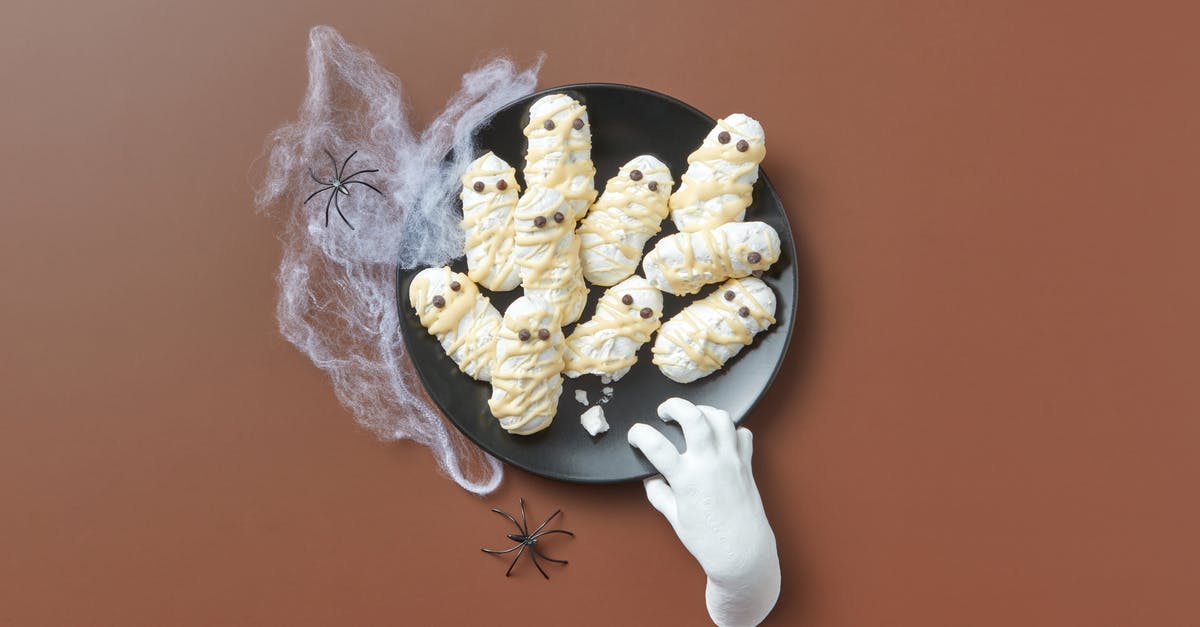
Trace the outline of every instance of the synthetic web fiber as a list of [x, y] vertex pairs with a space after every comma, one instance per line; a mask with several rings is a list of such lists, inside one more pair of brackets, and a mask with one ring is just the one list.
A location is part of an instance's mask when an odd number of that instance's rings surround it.
[[[277, 317], [282, 334], [330, 376], [337, 396], [360, 423], [385, 440], [410, 439], [430, 448], [443, 471], [471, 493], [487, 494], [497, 487], [502, 477], [501, 463], [479, 450], [449, 425], [426, 395], [410, 363], [400, 332], [396, 298], [396, 268], [441, 266], [462, 254], [464, 237], [453, 201], [460, 187], [460, 178], [473, 156], [471, 131], [493, 110], [534, 90], [541, 61], [521, 72], [508, 59], [494, 59], [463, 76], [461, 88], [431, 125], [417, 136], [409, 124], [400, 82], [364, 51], [350, 45], [332, 28], [321, 26], [311, 30], [308, 54], [309, 83], [297, 120], [269, 136], [267, 173], [255, 200], [260, 210], [277, 216], [283, 224]], [[326, 207], [333, 189], [304, 200], [334, 176], [334, 169], [356, 150], [342, 177], [367, 168], [380, 170], [355, 177], [381, 190], [382, 196], [364, 185], [348, 184], [337, 202], [353, 230], [330, 208], [326, 227]], [[457, 158], [451, 164], [443, 160], [452, 147]]]

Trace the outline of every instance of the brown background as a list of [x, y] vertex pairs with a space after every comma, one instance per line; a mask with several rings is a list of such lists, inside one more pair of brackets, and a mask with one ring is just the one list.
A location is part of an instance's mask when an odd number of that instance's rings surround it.
[[[692, 3], [688, 10], [628, 1], [566, 7], [550, 2], [311, 2], [8, 4], [0, 21], [0, 186], [5, 196], [0, 238], [0, 619], [2, 625], [602, 625], [705, 624], [701, 573], [635, 485], [579, 488], [512, 471], [496, 495], [478, 500], [437, 474], [428, 452], [412, 444], [378, 444], [338, 405], [324, 376], [278, 335], [273, 317], [276, 224], [251, 210], [256, 161], [266, 132], [294, 116], [305, 84], [304, 47], [309, 26], [330, 23], [403, 78], [417, 119], [427, 122], [457, 86], [461, 74], [491, 51], [506, 50], [523, 64], [546, 50], [542, 86], [591, 80], [633, 83], [668, 92], [716, 116], [741, 109], [763, 120], [771, 141], [767, 164], [808, 255], [813, 282], [809, 346], [795, 347], [767, 401], [747, 420], [758, 436], [756, 471], [779, 541], [786, 583], [773, 625], [1200, 625], [1197, 481], [1200, 477], [1199, 331], [1200, 48], [1189, 3], [905, 2]], [[522, 494], [539, 517], [560, 506], [578, 538], [552, 547], [572, 563], [545, 582], [527, 565], [506, 581], [503, 562], [476, 551], [503, 541], [504, 526], [488, 507], [513, 507]]]

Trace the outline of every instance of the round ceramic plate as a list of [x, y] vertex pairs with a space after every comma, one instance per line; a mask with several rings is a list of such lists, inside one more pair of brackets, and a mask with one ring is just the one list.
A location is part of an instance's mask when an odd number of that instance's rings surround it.
[[[675, 395], [726, 410], [740, 422], [769, 387], [782, 361], [793, 330], [798, 288], [795, 245], [783, 206], [765, 174], [760, 175], [745, 219], [765, 222], [777, 230], [782, 241], [780, 260], [762, 277], [777, 295], [776, 325], [760, 335], [716, 373], [687, 385], [668, 380], [651, 362], [651, 342], [641, 347], [635, 367], [619, 381], [611, 384], [612, 399], [602, 406], [611, 430], [594, 438], [580, 425], [580, 415], [587, 408], [576, 401], [576, 390], [584, 390], [590, 405], [600, 401], [604, 386], [595, 375], [565, 380], [557, 415], [550, 427], [529, 437], [506, 434], [489, 412], [490, 384], [476, 381], [459, 371], [435, 338], [422, 327], [408, 299], [409, 281], [420, 269], [400, 269], [398, 279], [398, 304], [403, 335], [412, 361], [428, 393], [446, 415], [467, 437], [501, 460], [536, 474], [565, 481], [603, 483], [636, 480], [654, 474], [654, 469], [626, 440], [626, 432], [636, 422], [649, 422], [683, 450], [683, 437], [677, 426], [657, 419], [656, 405]], [[591, 126], [598, 193], [623, 163], [640, 154], [652, 154], [668, 165], [677, 184], [686, 168], [688, 155], [697, 148], [716, 121], [675, 98], [640, 88], [614, 84], [578, 84], [541, 91], [504, 106], [477, 132], [479, 154], [491, 150], [514, 167], [524, 190], [521, 174], [527, 141], [522, 132], [531, 102], [549, 93], [565, 93], [586, 105]], [[692, 302], [718, 288], [715, 283], [697, 295], [680, 297], [664, 294], [664, 322]], [[522, 290], [493, 293], [483, 290], [502, 313]], [[605, 287], [593, 286], [581, 322], [590, 318]], [[647, 243], [649, 251], [662, 236], [677, 232], [668, 218], [661, 233]], [[451, 265], [455, 271], [466, 272], [465, 257]], [[563, 329], [568, 335], [574, 324]]]

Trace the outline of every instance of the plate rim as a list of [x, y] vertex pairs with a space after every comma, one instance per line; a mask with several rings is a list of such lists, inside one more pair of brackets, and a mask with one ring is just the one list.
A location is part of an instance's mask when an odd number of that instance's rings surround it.
[[[406, 347], [405, 356], [420, 380], [426, 394], [446, 420], [471, 442], [492, 457], [531, 474], [549, 479], [579, 484], [608, 485], [640, 481], [659, 473], [652, 471], [625, 478], [601, 478], [548, 474], [495, 451], [455, 421], [440, 400], [430, 393], [426, 375], [417, 367]], [[755, 410], [774, 383], [790, 351], [795, 332], [796, 318], [799, 309], [800, 285], [799, 257], [795, 245], [796, 236], [781, 197], [764, 169], [760, 165], [759, 178], [775, 197], [779, 198], [783, 223], [787, 227], [792, 245], [792, 263], [797, 267], [792, 274], [793, 302], [788, 321], [782, 354], [773, 366], [765, 385], [742, 414], [733, 417], [735, 425], [740, 425], [747, 415]], [[490, 123], [497, 113], [519, 102], [569, 90], [602, 89], [635, 92], [664, 100], [697, 114], [714, 125], [717, 120], [696, 107], [670, 95], [647, 88], [629, 84], [612, 82], [582, 82], [547, 87], [509, 101], [489, 112], [472, 131], [473, 138], [479, 129]], [[405, 303], [404, 272], [411, 269], [396, 264], [396, 291], [397, 323], [402, 326], [403, 313], [399, 310]]]

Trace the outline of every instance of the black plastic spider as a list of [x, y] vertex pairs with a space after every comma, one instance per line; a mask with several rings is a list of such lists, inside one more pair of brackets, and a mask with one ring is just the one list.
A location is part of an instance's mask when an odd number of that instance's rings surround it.
[[344, 171], [350, 160], [356, 155], [357, 151], [352, 152], [339, 169], [333, 155], [326, 149], [325, 154], [330, 158], [334, 173], [331, 181], [323, 181], [317, 178], [310, 167], [309, 171], [310, 177], [317, 183], [325, 186], [312, 193], [302, 204], [305, 204], [320, 193], [333, 190], [325, 208], [325, 228], [329, 223], [329, 209], [331, 204], [336, 210], [339, 216], [350, 229], [354, 231], [354, 226], [349, 222], [342, 212], [338, 200], [338, 193], [349, 195], [348, 185], [357, 183], [366, 186], [382, 196], [382, 192], [370, 184], [365, 182], [351, 179], [361, 174], [378, 172], [378, 169], [367, 169], [356, 172], [348, 176], [343, 177]]
[[557, 529], [541, 531], [548, 523], [561, 513], [561, 510], [557, 510], [532, 532], [528, 532], [523, 498], [520, 498], [521, 520], [519, 524], [512, 515], [493, 507], [491, 510], [509, 519], [517, 528], [520, 533], [514, 534], [506, 534], [507, 538], [519, 544], [505, 550], [496, 550], [481, 548], [483, 552], [491, 554], [507, 554], [517, 549], [517, 553], [505, 574], [507, 578], [526, 548], [530, 549], [531, 559], [545, 579], [550, 578], [538, 561], [538, 556], [548, 561], [566, 565], [568, 561], [551, 558], [539, 551], [537, 546], [539, 538], [549, 534], [560, 533], [574, 537], [573, 533], [565, 530]]

